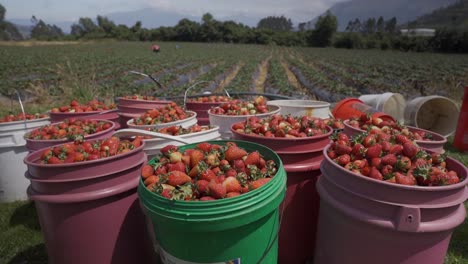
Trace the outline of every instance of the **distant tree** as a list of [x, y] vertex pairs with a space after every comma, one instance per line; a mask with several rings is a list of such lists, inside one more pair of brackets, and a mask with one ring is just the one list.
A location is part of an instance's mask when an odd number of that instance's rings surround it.
[[287, 19], [286, 17], [282, 16], [278, 17], [274, 16], [270, 16], [260, 20], [257, 25], [258, 30], [259, 29], [268, 29], [274, 31], [291, 31], [292, 29], [292, 24], [293, 26], [291, 19]]
[[99, 31], [99, 27], [95, 24], [91, 18], [80, 18], [78, 23], [79, 25], [82, 29], [84, 33], [85, 34], [86, 34]]
[[84, 34], [84, 32], [81, 26], [77, 24], [73, 24], [72, 23], [71, 28], [70, 34], [76, 37], [78, 37], [78, 38], [83, 36]]
[[200, 39], [201, 41], [210, 42], [215, 42], [222, 41], [222, 32], [220, 31], [221, 25], [221, 23], [213, 18], [213, 16], [209, 13], [207, 13], [202, 16], [202, 20], [203, 22], [201, 26], [200, 35]]
[[114, 22], [110, 20], [106, 17], [98, 15], [96, 21], [97, 19], [97, 25], [105, 32], [107, 36], [111, 36], [111, 35], [114, 30], [116, 26]]
[[142, 22], [141, 21], [137, 21], [130, 29], [131, 31], [135, 33], [141, 30], [142, 26]]
[[364, 33], [369, 34], [375, 33], [376, 29], [376, 22], [375, 18], [370, 18], [366, 20], [364, 24]]
[[380, 16], [377, 21], [376, 28], [377, 32], [383, 33], [385, 30], [385, 22], [382, 16]]
[[345, 30], [345, 31], [352, 32], [360, 32], [361, 30], [361, 26], [362, 26], [360, 21], [359, 18], [355, 18], [357, 19], [351, 20], [349, 21], [347, 26]]
[[50, 25], [41, 20], [37, 20], [37, 19], [34, 15], [31, 20], [32, 21], [36, 22], [36, 23], [32, 29], [31, 34], [31, 38], [37, 39], [40, 40], [55, 40], [60, 38], [64, 36], [64, 34], [62, 30], [58, 27], [54, 25]]
[[180, 20], [176, 26], [174, 28], [177, 34], [176, 40], [179, 41], [195, 41], [197, 40], [200, 29], [200, 24], [185, 18], [181, 20]]
[[0, 4], [0, 22], [3, 22], [5, 17], [6, 10], [4, 6]]
[[392, 17], [391, 19], [385, 22], [385, 32], [390, 33], [396, 33], [397, 20], [396, 17]]
[[332, 45], [332, 39], [334, 34], [336, 33], [338, 24], [336, 16], [335, 16], [328, 10], [325, 16], [320, 16], [317, 21], [315, 25], [315, 29], [307, 34], [307, 41], [309, 45], [314, 46], [324, 47]]
[[301, 32], [306, 30], [306, 27], [307, 23], [305, 22], [301, 23], [298, 24], [299, 31], [301, 31]]

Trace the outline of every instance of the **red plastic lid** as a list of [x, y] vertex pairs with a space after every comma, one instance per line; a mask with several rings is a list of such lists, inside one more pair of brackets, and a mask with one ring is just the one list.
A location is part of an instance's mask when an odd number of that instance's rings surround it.
[[333, 108], [332, 113], [335, 118], [346, 119], [350, 118], [349, 117], [345, 118], [343, 117], [348, 110], [350, 104], [355, 103], [360, 103], [364, 104], [365, 103], [357, 98], [346, 98], [336, 103], [335, 107]]

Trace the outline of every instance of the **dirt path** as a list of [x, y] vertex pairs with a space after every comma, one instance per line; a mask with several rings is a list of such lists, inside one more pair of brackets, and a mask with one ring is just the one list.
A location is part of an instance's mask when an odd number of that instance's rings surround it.
[[259, 65], [258, 71], [258, 75], [254, 82], [255, 86], [254, 87], [254, 92], [259, 93], [264, 93], [265, 91], [265, 82], [267, 78], [268, 72], [268, 65], [269, 61], [271, 58], [271, 56], [266, 59]]
[[224, 87], [225, 87], [230, 84], [230, 83], [237, 75], [240, 70], [245, 64], [245, 62], [241, 61], [231, 69], [228, 75], [223, 79], [215, 90], [214, 93], [224, 93]]
[[308, 91], [308, 89], [301, 84], [293, 72], [289, 69], [289, 64], [283, 59], [285, 58], [281, 58], [280, 61], [281, 64], [287, 75], [288, 80], [289, 82], [295, 89], [300, 95], [309, 95], [312, 99], [317, 100], [316, 95]]

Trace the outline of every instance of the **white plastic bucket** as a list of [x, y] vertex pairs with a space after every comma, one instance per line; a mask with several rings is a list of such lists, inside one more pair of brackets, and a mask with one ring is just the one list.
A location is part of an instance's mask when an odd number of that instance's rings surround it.
[[166, 123], [155, 124], [153, 125], [135, 125], [134, 123], [134, 119], [132, 119], [128, 120], [127, 125], [130, 128], [138, 129], [157, 128], [161, 128], [173, 126], [182, 126], [183, 128], [187, 128], [196, 124], [197, 124], [197, 121], [196, 116], [197, 116], [196, 112], [190, 111], [186, 111], [186, 112], [191, 114], [191, 116], [185, 119], [175, 121]]
[[30, 181], [23, 176], [27, 169], [27, 167], [23, 161], [29, 151], [25, 148], [26, 142], [23, 135], [27, 132], [44, 125], [50, 124], [49, 118], [42, 118], [33, 120], [10, 122], [0, 124], [0, 202], [9, 202], [17, 200], [27, 200], [27, 195], [26, 191]]
[[279, 113], [282, 115], [287, 115], [289, 114], [295, 116], [305, 116], [321, 118], [330, 118], [330, 103], [321, 101], [309, 100], [270, 100], [272, 101], [267, 101], [267, 105], [273, 105], [278, 106], [281, 108]]
[[211, 113], [212, 108], [208, 111], [210, 124], [212, 125], [219, 126], [219, 131], [223, 139], [229, 139], [232, 137], [231, 126], [236, 123], [244, 121], [248, 118], [255, 116], [259, 118], [263, 118], [268, 117], [272, 115], [280, 113], [280, 107], [273, 105], [268, 105], [269, 112], [260, 114], [252, 115], [220, 115]]
[[405, 124], [432, 131], [447, 137], [454, 133], [456, 129], [459, 113], [459, 109], [455, 102], [446, 97], [440, 96], [427, 96], [416, 98], [409, 102], [406, 107], [404, 112]]
[[390, 115], [395, 118], [396, 121], [403, 123], [404, 121], [404, 110], [406, 105], [406, 101], [402, 94], [396, 93], [385, 93], [381, 94], [373, 94], [363, 95], [358, 98], [366, 104], [371, 106], [379, 111], [383, 112]]

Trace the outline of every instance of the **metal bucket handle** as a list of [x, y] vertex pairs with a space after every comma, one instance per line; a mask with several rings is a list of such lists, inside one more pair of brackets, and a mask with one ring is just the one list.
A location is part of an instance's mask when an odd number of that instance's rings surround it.
[[[194, 84], [187, 88], [184, 94], [184, 107], [186, 110], [186, 103], [188, 91], [197, 85], [201, 83], [210, 83], [207, 81], [201, 81], [194, 83]], [[229, 93], [226, 89], [223, 88], [224, 91], [228, 97], [231, 97]]]
[[187, 144], [191, 143], [184, 139], [177, 136], [173, 136], [165, 134], [149, 131], [138, 129], [122, 129], [117, 131], [112, 135], [117, 137], [121, 136], [125, 137], [126, 136], [134, 136], [138, 135], [143, 136], [150, 136], [156, 138], [161, 138], [175, 141]]
[[154, 77], [149, 74], [147, 74], [135, 71], [129, 71], [129, 73], [131, 73], [141, 75], [151, 79], [154, 82], [160, 87], [158, 88], [165, 89], [165, 88], [160, 82], [157, 78]]

